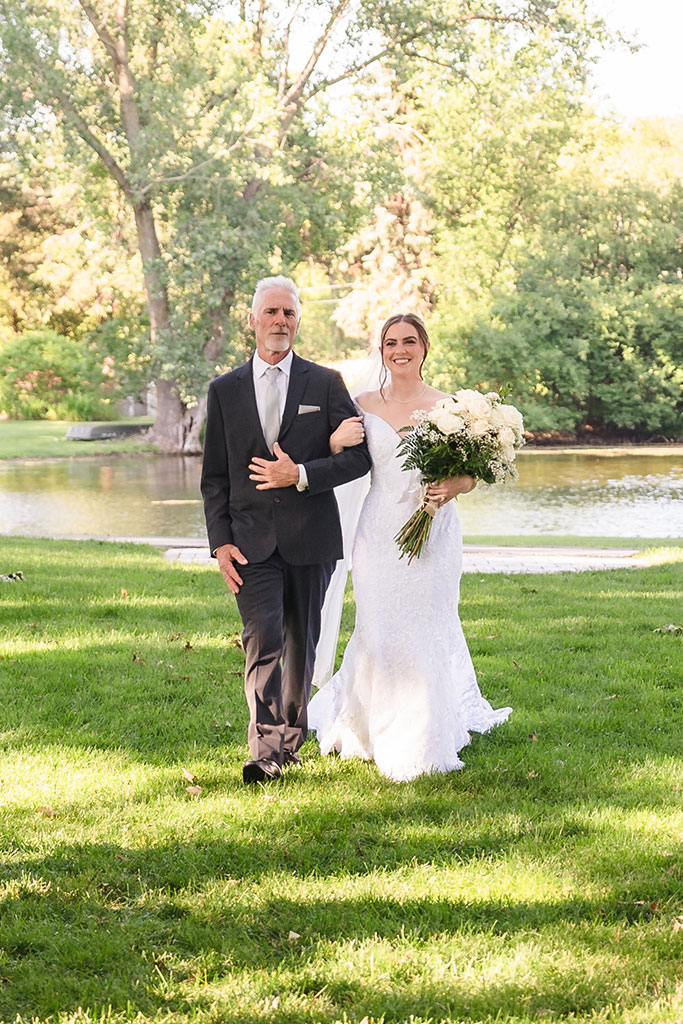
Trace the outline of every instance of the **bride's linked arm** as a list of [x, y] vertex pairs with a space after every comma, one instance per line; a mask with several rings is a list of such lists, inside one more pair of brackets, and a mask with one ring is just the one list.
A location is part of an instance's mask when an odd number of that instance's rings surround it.
[[353, 447], [361, 443], [365, 437], [365, 433], [363, 425], [363, 420], [361, 416], [355, 416], [343, 420], [330, 437], [330, 450], [333, 455], [339, 454], [345, 447]]
[[[427, 498], [440, 507], [461, 494], [466, 494], [473, 490], [477, 483], [476, 479], [468, 475], [463, 475], [455, 477], [450, 477], [440, 482], [429, 484], [426, 493]], [[346, 418], [333, 433], [330, 437], [330, 449], [332, 454], [337, 454], [345, 448], [354, 446], [362, 442], [365, 436], [362, 416]]]

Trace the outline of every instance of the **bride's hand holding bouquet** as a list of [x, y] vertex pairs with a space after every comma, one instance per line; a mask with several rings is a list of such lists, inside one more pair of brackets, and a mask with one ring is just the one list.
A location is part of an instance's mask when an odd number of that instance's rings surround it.
[[428, 494], [429, 486], [453, 477], [469, 476], [487, 483], [499, 483], [518, 476], [515, 464], [516, 450], [524, 444], [522, 416], [514, 406], [505, 403], [497, 392], [482, 393], [471, 389], [462, 389], [453, 395], [439, 400], [429, 412], [421, 410], [412, 415], [418, 423], [399, 441], [399, 452], [405, 456], [404, 470], [420, 470], [425, 486], [425, 496], [420, 506], [395, 537], [402, 556], [407, 555], [409, 562], [422, 553], [429, 535], [432, 520], [439, 506], [431, 500]]

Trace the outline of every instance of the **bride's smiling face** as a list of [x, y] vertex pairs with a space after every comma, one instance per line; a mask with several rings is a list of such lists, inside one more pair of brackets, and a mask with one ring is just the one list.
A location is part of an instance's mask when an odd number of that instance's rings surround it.
[[421, 340], [415, 327], [407, 321], [401, 321], [394, 324], [387, 330], [382, 343], [382, 355], [384, 363], [394, 376], [399, 377], [420, 379], [421, 375], [421, 368], [427, 355], [429, 345]]

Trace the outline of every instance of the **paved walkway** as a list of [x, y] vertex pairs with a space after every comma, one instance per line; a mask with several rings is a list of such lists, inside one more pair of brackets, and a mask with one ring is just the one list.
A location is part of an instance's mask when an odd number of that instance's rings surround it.
[[[464, 572], [493, 573], [545, 573], [591, 571], [609, 569], [642, 567], [643, 563], [635, 557], [638, 553], [637, 549], [625, 548], [563, 547], [472, 545], [464, 544], [463, 566]], [[91, 540], [147, 544], [165, 549], [165, 558], [170, 561], [208, 563], [212, 561], [207, 547], [195, 538], [171, 537], [138, 537], [78, 535], [59, 535], [54, 539]]]
[[[512, 547], [473, 545], [464, 545], [464, 571], [482, 573], [550, 573], [637, 567], [642, 564], [634, 558], [636, 550], [616, 548], [612, 549], [569, 547]], [[147, 542], [166, 547], [165, 556], [170, 561], [205, 563], [211, 561], [208, 549], [190, 540], [184, 541], [177, 538], [148, 538]]]

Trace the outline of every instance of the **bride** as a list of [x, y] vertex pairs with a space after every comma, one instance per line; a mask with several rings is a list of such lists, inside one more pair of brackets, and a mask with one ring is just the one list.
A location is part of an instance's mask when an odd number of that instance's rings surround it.
[[467, 475], [428, 485], [427, 495], [438, 508], [424, 552], [410, 563], [400, 557], [395, 535], [421, 501], [421, 483], [418, 471], [404, 471], [397, 447], [402, 430], [412, 425], [411, 413], [431, 408], [444, 394], [423, 381], [422, 370], [430, 346], [423, 320], [412, 314], [390, 316], [380, 332], [382, 376], [379, 389], [358, 394], [356, 401], [364, 415], [344, 421], [329, 440], [333, 453], [358, 443], [366, 433], [372, 459], [371, 485], [360, 514], [352, 554], [356, 623], [339, 672], [313, 696], [308, 709], [309, 725], [317, 734], [323, 755], [335, 749], [343, 759], [357, 757], [375, 761], [381, 774], [401, 782], [427, 772], [447, 772], [464, 767], [458, 752], [470, 742], [470, 731], [485, 732], [508, 717], [512, 708], [493, 709], [480, 693], [458, 613], [462, 552], [461, 531], [453, 498], [472, 490], [477, 482]]

